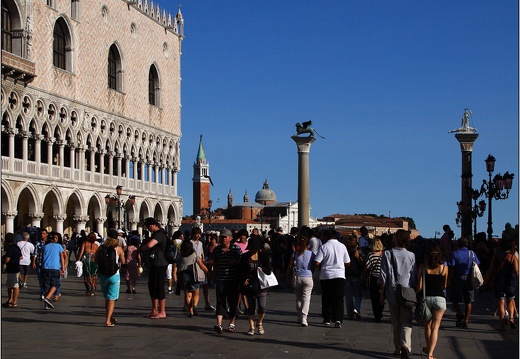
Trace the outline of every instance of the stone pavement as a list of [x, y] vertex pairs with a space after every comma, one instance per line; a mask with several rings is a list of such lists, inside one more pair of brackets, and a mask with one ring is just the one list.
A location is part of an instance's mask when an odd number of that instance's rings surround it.
[[[268, 312], [264, 321], [265, 335], [247, 336], [248, 325], [245, 316], [238, 317], [236, 332], [219, 335], [213, 332], [214, 314], [200, 309], [198, 317], [189, 318], [182, 311], [182, 297], [168, 294], [167, 303], [168, 318], [155, 320], [142, 317], [150, 310], [150, 301], [147, 293], [145, 277], [140, 279], [136, 294], [125, 294], [125, 285], [116, 306], [115, 316], [119, 319], [114, 328], [104, 328], [104, 300], [99, 292], [93, 297], [85, 296], [82, 279], [71, 276], [62, 283], [62, 297], [53, 310], [43, 310], [43, 304], [38, 297], [37, 280], [34, 274], [29, 279], [28, 288], [21, 290], [18, 308], [1, 309], [1, 353], [3, 358], [112, 358], [116, 357], [135, 358], [285, 358], [328, 358], [392, 358], [393, 349], [391, 328], [387, 309], [381, 323], [375, 323], [371, 317], [370, 301], [367, 296], [362, 300], [362, 320], [344, 321], [341, 329], [324, 326], [320, 316], [320, 295], [313, 295], [308, 327], [304, 328], [296, 324], [294, 296], [289, 290], [272, 290], [268, 299]], [[435, 355], [439, 359], [450, 358], [518, 358], [519, 350], [518, 330], [507, 328], [505, 332], [496, 331], [498, 320], [490, 314], [495, 302], [491, 293], [478, 293], [469, 329], [455, 327], [455, 316], [450, 308], [445, 314]], [[413, 330], [413, 345], [412, 358], [428, 358], [421, 351], [424, 341], [424, 330], [416, 324]], [[5, 278], [3, 274], [2, 279], [2, 303], [6, 297]], [[210, 297], [214, 299], [214, 290], [210, 288]]]

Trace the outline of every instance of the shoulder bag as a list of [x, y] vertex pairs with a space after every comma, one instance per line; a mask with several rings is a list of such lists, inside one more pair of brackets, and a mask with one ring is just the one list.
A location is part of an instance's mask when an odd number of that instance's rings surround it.
[[422, 279], [422, 298], [418, 302], [414, 314], [414, 318], [419, 324], [423, 325], [429, 322], [432, 318], [432, 314], [429, 308], [426, 303], [425, 277], [425, 268], [423, 268]]
[[259, 268], [257, 268], [257, 274], [259, 282], [260, 287], [262, 290], [265, 289], [273, 287], [278, 285], [278, 282], [275, 275], [274, 276], [274, 272], [272, 272], [268, 275], [265, 273]]
[[[475, 259], [473, 259], [469, 273], [471, 286], [473, 288], [478, 288], [482, 286], [484, 282], [484, 279], [478, 266], [475, 261]], [[472, 252], [474, 256], [474, 253], [475, 252], [469, 251], [469, 258], [471, 261], [471, 254]]]
[[413, 307], [416, 305], [417, 299], [416, 293], [413, 288], [405, 287], [399, 284], [397, 274], [397, 266], [395, 258], [392, 250], [390, 250], [391, 254], [392, 264], [392, 269], [396, 285], [395, 289], [396, 299], [397, 304], [404, 306]]

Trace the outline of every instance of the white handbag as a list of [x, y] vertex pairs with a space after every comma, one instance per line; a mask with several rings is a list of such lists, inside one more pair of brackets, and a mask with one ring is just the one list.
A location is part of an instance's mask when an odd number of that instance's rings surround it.
[[279, 285], [278, 284], [278, 282], [273, 272], [272, 273], [268, 275], [263, 272], [260, 268], [257, 268], [257, 274], [260, 286], [261, 289], [265, 289]]

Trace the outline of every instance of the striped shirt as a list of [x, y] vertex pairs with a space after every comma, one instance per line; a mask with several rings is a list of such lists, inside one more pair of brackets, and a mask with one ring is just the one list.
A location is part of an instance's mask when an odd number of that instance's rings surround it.
[[377, 255], [372, 252], [370, 252], [367, 259], [366, 264], [366, 269], [370, 271], [370, 275], [377, 278], [380, 276], [381, 256]]
[[242, 253], [240, 247], [234, 244], [230, 244], [229, 250], [225, 252], [222, 246], [220, 245], [215, 248], [212, 254], [213, 259], [215, 262], [217, 269], [216, 275], [216, 279], [220, 281], [234, 281], [238, 280], [238, 266], [240, 257]]

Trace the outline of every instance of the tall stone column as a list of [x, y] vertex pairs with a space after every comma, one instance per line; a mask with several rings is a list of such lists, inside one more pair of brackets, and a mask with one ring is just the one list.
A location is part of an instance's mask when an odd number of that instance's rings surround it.
[[[472, 185], [471, 181], [472, 175], [472, 158], [473, 144], [479, 135], [475, 133], [465, 132], [460, 132], [455, 135], [455, 138], [459, 141], [462, 155], [461, 186], [462, 215], [461, 222], [461, 236], [470, 239], [472, 235], [472, 198], [471, 193]], [[465, 182], [464, 177], [468, 180]]]
[[315, 141], [314, 136], [300, 137], [295, 135], [291, 137], [296, 143], [298, 150], [298, 228], [304, 225], [309, 226], [310, 208], [310, 201], [309, 192], [310, 188], [309, 173], [309, 159], [311, 143]]

